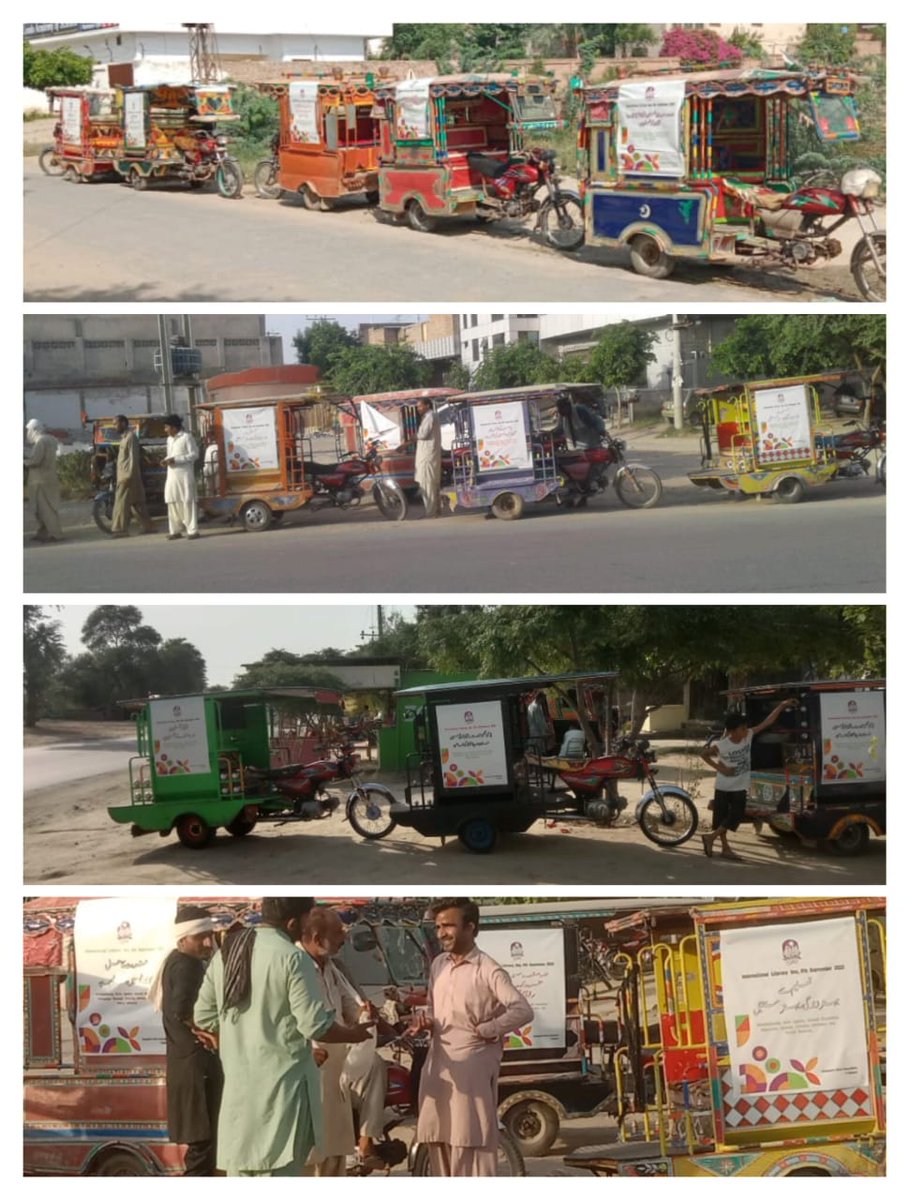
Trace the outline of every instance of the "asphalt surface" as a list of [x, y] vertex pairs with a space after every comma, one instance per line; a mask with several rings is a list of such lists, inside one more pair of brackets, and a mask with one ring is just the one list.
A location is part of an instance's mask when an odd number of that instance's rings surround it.
[[352, 593], [356, 594], [437, 593], [881, 593], [885, 591], [885, 497], [872, 480], [839, 481], [813, 490], [801, 505], [779, 505], [770, 500], [737, 502], [700, 491], [681, 479], [665, 487], [662, 505], [642, 512], [624, 509], [610, 490], [582, 510], [564, 510], [552, 505], [530, 506], [521, 520], [505, 522], [462, 513], [427, 522], [415, 506], [406, 522], [386, 522], [371, 504], [354, 511], [329, 510], [290, 516], [269, 532], [250, 534], [222, 523], [206, 525], [198, 542], [167, 542], [163, 535], [112, 541], [91, 526], [65, 523], [68, 541], [50, 545], [27, 544], [24, 562], [25, 591], [30, 594], [75, 593]]
[[227, 201], [216, 194], [161, 184], [139, 194], [117, 181], [72, 185], [41, 173], [35, 157], [24, 159], [25, 300], [45, 302], [140, 301], [146, 302], [291, 301], [425, 302], [517, 301], [534, 304], [556, 301], [719, 301], [748, 304], [753, 301], [860, 300], [848, 271], [849, 244], [835, 265], [797, 273], [746, 268], [722, 269], [680, 264], [670, 280], [648, 280], [631, 271], [626, 252], [586, 248], [567, 256], [550, 249], [518, 221], [503, 221], [483, 226], [472, 220], [446, 222], [440, 232], [425, 235], [382, 221], [356, 197], [329, 213], [309, 213], [295, 197], [279, 201], [262, 200], [248, 187], [242, 199]]
[[24, 789], [26, 793], [73, 780], [88, 778], [121, 769], [125, 772], [130, 757], [136, 753], [136, 738], [132, 736], [125, 738], [100, 739], [91, 741], [80, 740], [28, 747], [24, 748]]

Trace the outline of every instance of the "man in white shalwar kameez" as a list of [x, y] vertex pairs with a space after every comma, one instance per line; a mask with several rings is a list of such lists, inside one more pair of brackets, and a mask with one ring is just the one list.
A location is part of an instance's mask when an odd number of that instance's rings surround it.
[[421, 418], [417, 433], [414, 474], [415, 480], [420, 489], [427, 518], [439, 517], [440, 503], [441, 471], [441, 437], [438, 419], [429, 398], [420, 398], [417, 403], [417, 409]]
[[533, 1007], [514, 986], [505, 969], [474, 945], [480, 918], [476, 904], [467, 899], [445, 899], [432, 904], [431, 910], [442, 951], [430, 968], [428, 1015], [421, 1014], [411, 1027], [411, 1032], [431, 1031], [430, 1049], [421, 1077], [416, 1139], [428, 1147], [431, 1176], [494, 1176], [497, 1172], [498, 1131], [497, 1108], [498, 1077], [505, 1035], [533, 1021]]
[[31, 540], [42, 542], [59, 541], [64, 537], [59, 515], [60, 497], [57, 466], [58, 444], [57, 439], [47, 432], [40, 421], [31, 418], [26, 426], [26, 438], [30, 448], [23, 461], [28, 470], [28, 492], [30, 507], [37, 524], [37, 529]]
[[167, 469], [164, 496], [168, 511], [168, 540], [178, 540], [184, 531], [188, 540], [198, 539], [198, 510], [195, 465], [198, 455], [198, 448], [192, 436], [184, 430], [182, 418], [174, 414], [164, 417], [164, 425], [167, 436], [166, 456], [163, 461]]

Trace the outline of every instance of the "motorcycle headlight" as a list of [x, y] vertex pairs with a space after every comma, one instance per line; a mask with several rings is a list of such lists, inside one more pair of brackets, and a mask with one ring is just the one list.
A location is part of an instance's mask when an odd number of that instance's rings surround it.
[[620, 439], [615, 439], [614, 443], [617, 450], [623, 453], [626, 449], [626, 442]]
[[881, 183], [881, 178], [878, 173], [869, 168], [854, 168], [845, 172], [841, 181], [841, 190], [843, 194], [868, 199], [877, 197], [880, 191]]

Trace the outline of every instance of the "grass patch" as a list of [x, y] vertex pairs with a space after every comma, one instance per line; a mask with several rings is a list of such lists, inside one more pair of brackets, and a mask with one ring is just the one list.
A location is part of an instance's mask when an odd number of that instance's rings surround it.
[[40, 120], [48, 120], [52, 115], [49, 111], [35, 108], [31, 108], [23, 113], [23, 119], [24, 123], [28, 123]]

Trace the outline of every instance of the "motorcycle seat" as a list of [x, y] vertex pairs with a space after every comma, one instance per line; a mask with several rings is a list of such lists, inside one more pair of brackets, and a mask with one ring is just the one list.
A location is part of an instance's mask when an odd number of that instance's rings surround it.
[[324, 475], [333, 474], [337, 472], [339, 468], [339, 463], [321, 463], [308, 460], [305, 464], [305, 472], [311, 475]]
[[483, 177], [495, 179], [504, 174], [512, 164], [508, 159], [503, 160], [480, 153], [468, 152], [467, 159], [469, 167]]

